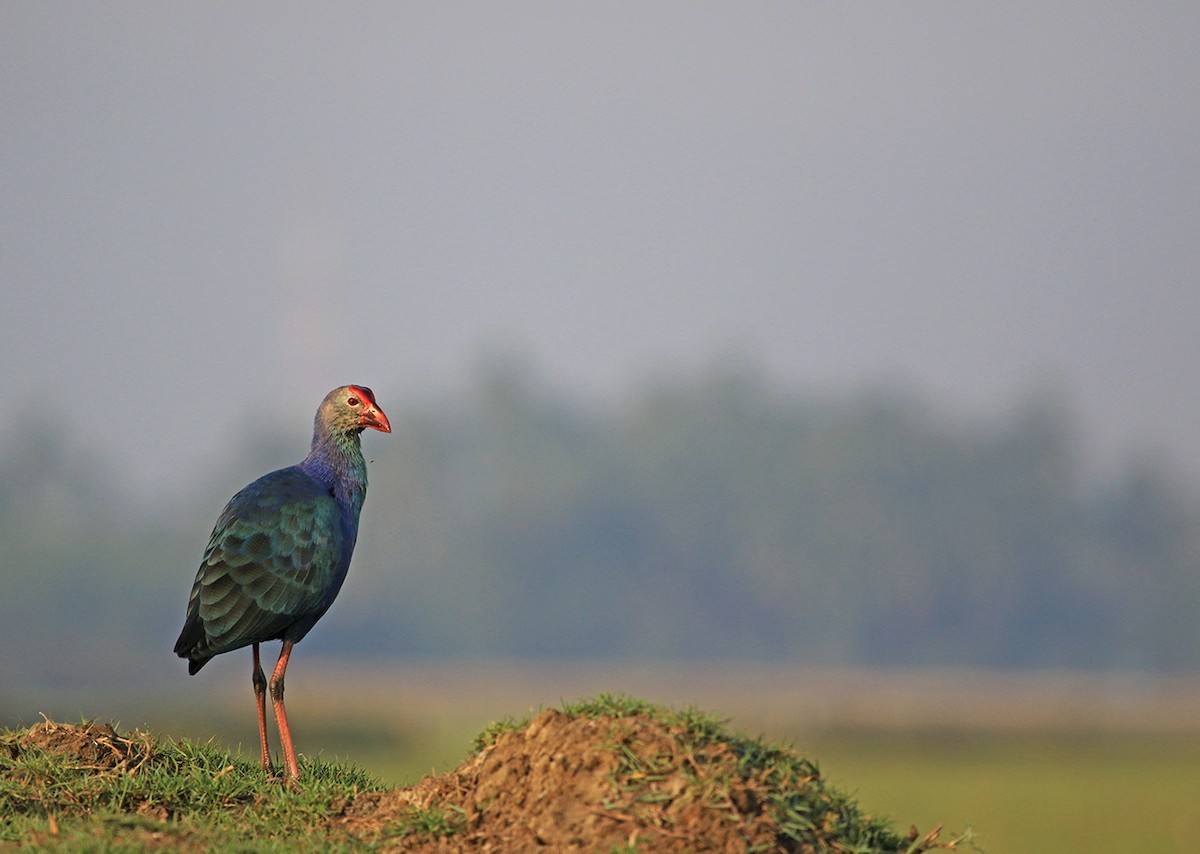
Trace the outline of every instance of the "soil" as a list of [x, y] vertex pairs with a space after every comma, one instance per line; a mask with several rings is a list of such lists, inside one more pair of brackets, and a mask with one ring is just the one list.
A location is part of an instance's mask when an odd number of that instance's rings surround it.
[[443, 838], [397, 839], [395, 850], [426, 852], [460, 851], [507, 852], [535, 850], [572, 851], [607, 851], [627, 845], [644, 851], [743, 852], [751, 848], [775, 851], [775, 827], [763, 809], [759, 783], [738, 776], [735, 757], [723, 744], [684, 756], [679, 741], [664, 723], [643, 717], [605, 718], [571, 717], [556, 710], [545, 710], [522, 730], [509, 732], [449, 774], [425, 778], [415, 786], [359, 796], [340, 821], [346, 831], [361, 838], [387, 836], [387, 826], [399, 824], [411, 811], [440, 807], [462, 817], [465, 829]]
[[59, 755], [76, 768], [103, 771], [118, 769], [127, 771], [149, 757], [152, 745], [145, 733], [135, 733], [133, 739], [120, 736], [110, 724], [92, 723], [74, 725], [45, 720], [26, 731], [16, 743], [18, 749], [34, 748]]

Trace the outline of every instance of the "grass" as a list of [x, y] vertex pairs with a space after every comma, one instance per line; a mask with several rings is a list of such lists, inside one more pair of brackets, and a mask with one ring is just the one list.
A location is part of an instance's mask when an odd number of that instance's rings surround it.
[[[435, 801], [390, 810], [359, 836], [338, 820], [352, 811], [359, 798], [369, 807], [390, 796], [382, 782], [349, 764], [303, 759], [301, 781], [270, 779], [255, 762], [230, 753], [212, 742], [161, 739], [142, 731], [122, 734], [106, 723], [61, 724], [48, 720], [31, 728], [0, 733], [0, 847], [57, 851], [138, 851], [167, 848], [189, 851], [393, 850], [398, 841], [431, 841], [463, 832], [470, 822], [463, 806]], [[719, 719], [690, 708], [678, 710], [623, 696], [602, 695], [595, 699], [562, 706], [565, 717], [607, 721], [608, 733], [602, 749], [616, 758], [609, 780], [615, 797], [610, 808], [632, 813], [633, 827], [686, 829], [680, 819], [690, 809], [729, 811], [729, 822], [766, 821], [772, 829], [764, 851], [811, 845], [813, 850], [859, 854], [927, 851], [934, 840], [901, 836], [889, 822], [862, 814], [854, 798], [826, 785], [813, 763], [782, 747], [728, 732]], [[475, 740], [476, 753], [497, 749], [505, 733], [523, 729], [530, 723], [509, 719], [487, 727]], [[668, 816], [664, 810], [682, 805], [685, 811]]]
[[[474, 667], [401, 667], [365, 673], [346, 667], [301, 669], [289, 700], [304, 765], [352, 761], [388, 787], [456, 766], [475, 734], [484, 741], [520, 722], [507, 718], [478, 733], [484, 722], [502, 712], [556, 704], [599, 687], [730, 711], [737, 726], [796, 746], [803, 755], [820, 758], [820, 769], [830, 783], [854, 796], [865, 811], [927, 828], [944, 821], [949, 828], [973, 826], [979, 846], [991, 854], [1029, 850], [1069, 854], [1125, 854], [1130, 851], [1191, 852], [1200, 836], [1200, 812], [1194, 805], [1200, 786], [1200, 720], [1186, 684], [1135, 681], [1130, 692], [1113, 693], [1112, 684], [1054, 676], [1068, 686], [1067, 698], [1048, 692], [1046, 677], [1017, 680], [954, 672], [932, 686], [926, 674], [776, 674], [708, 666], [679, 677], [677, 667], [504, 667], [491, 663]], [[247, 681], [236, 661], [216, 683], [195, 691], [183, 710], [166, 690], [79, 699], [64, 693], [22, 696], [5, 686], [10, 709], [42, 710], [68, 718], [95, 708], [176, 736], [218, 733], [225, 747], [246, 753], [256, 770], [257, 739]], [[5, 785], [4, 752], [0, 748], [0, 785]], [[1176, 695], [1182, 702], [1164, 707], [1156, 703]]]
[[[376, 780], [354, 766], [305, 761], [301, 784], [291, 786], [268, 780], [259, 766], [208, 743], [161, 741], [143, 731], [121, 736], [103, 725], [83, 724], [87, 739], [75, 739], [76, 728], [48, 721], [30, 730], [4, 732], [0, 741], [0, 843], [49, 851], [132, 851], [165, 846], [193, 850], [295, 851], [317, 832], [324, 833], [330, 817], [362, 793], [382, 788]], [[350, 850], [353, 846], [332, 840], [330, 850]], [[27, 739], [34, 732], [44, 736], [36, 746]]]

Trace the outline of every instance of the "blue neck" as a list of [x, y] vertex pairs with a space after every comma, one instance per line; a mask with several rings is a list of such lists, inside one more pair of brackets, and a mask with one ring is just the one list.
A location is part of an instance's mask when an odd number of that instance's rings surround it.
[[299, 468], [321, 483], [329, 487], [342, 509], [356, 521], [362, 506], [367, 485], [367, 474], [366, 463], [361, 451], [359, 431], [349, 433], [336, 432], [314, 435], [310, 454], [299, 464]]

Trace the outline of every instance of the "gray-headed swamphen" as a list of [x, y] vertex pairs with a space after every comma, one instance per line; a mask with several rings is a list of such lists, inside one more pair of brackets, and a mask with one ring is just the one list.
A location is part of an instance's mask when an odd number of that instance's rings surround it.
[[[274, 774], [266, 732], [266, 693], [270, 691], [288, 776], [298, 779], [299, 769], [283, 702], [285, 672], [293, 646], [302, 639], [329, 608], [345, 580], [355, 544], [367, 483], [366, 464], [361, 451], [360, 435], [366, 427], [391, 433], [390, 422], [366, 386], [348, 385], [329, 392], [316, 413], [311, 450], [303, 462], [262, 476], [236, 494], [222, 511], [213, 530], [189, 598], [185, 623], [173, 651], [188, 662], [189, 674], [195, 674], [215, 655], [251, 645], [263, 769]], [[282, 649], [269, 683], [261, 669], [259, 644], [282, 639]]]

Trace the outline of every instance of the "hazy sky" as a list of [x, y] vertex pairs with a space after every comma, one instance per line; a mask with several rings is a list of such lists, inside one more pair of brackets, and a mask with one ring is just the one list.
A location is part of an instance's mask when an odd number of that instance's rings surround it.
[[345, 381], [369, 383], [394, 417], [414, 395], [462, 383], [483, 350], [500, 344], [528, 354], [547, 375], [585, 397], [610, 393], [655, 368], [689, 369], [731, 350], [757, 358], [782, 385], [825, 390], [900, 381], [961, 412], [998, 412], [1031, 384], [1047, 382], [1066, 392], [1099, 459], [1133, 448], [1168, 449], [1183, 469], [1200, 472], [1200, 3], [750, 3], [50, 3], [9, 0], [0, 5], [0, 131], [4, 202], [0, 209], [0, 436], [56, 421], [83, 444], [110, 452], [129, 485], [189, 479], [263, 418], [305, 450], [311, 412], [326, 390]]

